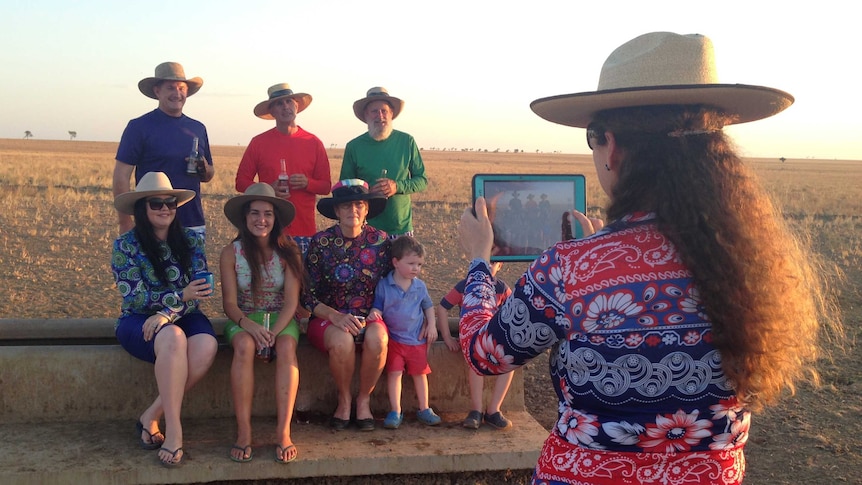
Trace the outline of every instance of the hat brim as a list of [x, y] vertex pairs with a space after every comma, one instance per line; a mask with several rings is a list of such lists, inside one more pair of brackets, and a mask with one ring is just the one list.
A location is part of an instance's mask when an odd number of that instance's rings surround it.
[[335, 199], [331, 197], [320, 199], [317, 203], [317, 209], [320, 214], [330, 219], [339, 220], [335, 213], [335, 206], [345, 203], [361, 200], [366, 200], [369, 204], [367, 219], [371, 219], [379, 215], [386, 209], [387, 199], [384, 195], [367, 193], [369, 194], [356, 194], [352, 196]]
[[242, 208], [246, 203], [257, 200], [268, 202], [273, 205], [276, 216], [283, 227], [287, 227], [291, 224], [295, 217], [295, 206], [289, 201], [275, 197], [259, 195], [239, 195], [228, 200], [225, 204], [224, 209], [224, 213], [228, 220], [238, 229], [242, 229], [245, 225], [245, 219]]
[[271, 114], [269, 106], [275, 101], [286, 98], [293, 98], [297, 103], [297, 114], [303, 111], [309, 106], [313, 99], [311, 95], [306, 93], [293, 93], [295, 94], [280, 96], [260, 102], [254, 107], [253, 111], [256, 117], [268, 120], [273, 120], [274, 118]]
[[784, 110], [794, 102], [793, 96], [781, 90], [760, 86], [737, 84], [707, 84], [688, 85], [651, 86], [638, 88], [628, 88], [561, 95], [542, 98], [533, 101], [530, 106], [537, 115], [551, 122], [573, 127], [586, 128], [598, 112], [610, 109], [632, 107], [659, 105], [691, 105], [700, 104], [713, 106], [728, 114], [736, 117], [732, 124], [744, 123], [770, 117]]
[[353, 106], [354, 115], [365, 124], [366, 120], [364, 116], [364, 112], [367, 105], [368, 104], [373, 101], [385, 101], [389, 103], [393, 111], [392, 119], [394, 120], [400, 113], [402, 111], [404, 102], [400, 99], [395, 97], [375, 95], [376, 96], [370, 96], [356, 101]]
[[138, 84], [139, 90], [146, 96], [152, 99], [157, 99], [153, 90], [154, 86], [161, 81], [179, 81], [187, 83], [187, 92], [186, 96], [189, 97], [193, 95], [199, 91], [203, 83], [202, 78], [198, 77], [187, 79], [170, 79], [150, 77], [141, 80]]
[[159, 195], [169, 195], [177, 197], [177, 206], [179, 207], [187, 203], [195, 197], [195, 192], [187, 189], [175, 189], [171, 190], [132, 191], [117, 195], [114, 200], [114, 207], [121, 213], [133, 216], [135, 203], [142, 198]]

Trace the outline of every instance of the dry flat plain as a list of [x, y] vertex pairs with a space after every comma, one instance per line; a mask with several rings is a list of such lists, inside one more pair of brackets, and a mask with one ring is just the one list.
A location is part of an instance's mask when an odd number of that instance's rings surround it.
[[[748, 468], [746, 484], [807, 484], [862, 483], [862, 352], [856, 342], [860, 338], [862, 267], [862, 161], [776, 160], [749, 160], [795, 227], [809, 236], [812, 245], [827, 263], [823, 271], [835, 278], [832, 290], [842, 309], [846, 332], [841, 348], [833, 347], [833, 360], [821, 363], [822, 386], [803, 385], [794, 396], [786, 396], [779, 405], [755, 416], [747, 450]], [[0, 139], [0, 290], [0, 317], [17, 319], [112, 318], [117, 315], [120, 302], [110, 272], [110, 246], [118, 231], [112, 206], [111, 175], [117, 143]], [[456, 242], [457, 221], [470, 198], [470, 180], [473, 173], [585, 173], [590, 211], [599, 216], [607, 198], [599, 191], [589, 156], [556, 154], [422, 151], [430, 181], [428, 190], [414, 196], [416, 233], [429, 249], [423, 277], [436, 301], [461, 277], [466, 265]], [[209, 262], [217, 270], [217, 252], [234, 237], [234, 231], [221, 212], [224, 202], [235, 193], [232, 181], [244, 147], [214, 147], [216, 178], [202, 189], [207, 222]], [[528, 409], [544, 427], [550, 428], [556, 419], [556, 402], [546, 373], [547, 357], [540, 357], [524, 369]], [[398, 477], [397, 483], [462, 484], [526, 483], [528, 472], [504, 474], [456, 474]], [[525, 270], [527, 264], [508, 264], [501, 275], [510, 284]], [[221, 301], [218, 297], [203, 305], [210, 316], [221, 316]], [[341, 163], [341, 150], [329, 150], [334, 181]], [[376, 483], [379, 478], [368, 477], [349, 480], [323, 480], [316, 483]], [[329, 223], [319, 218], [318, 228]]]

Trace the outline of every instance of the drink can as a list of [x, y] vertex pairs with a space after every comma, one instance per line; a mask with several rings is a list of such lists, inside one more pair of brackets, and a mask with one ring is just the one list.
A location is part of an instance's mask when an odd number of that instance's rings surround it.
[[212, 294], [214, 290], [214, 278], [212, 272], [199, 272], [194, 275], [193, 280], [204, 279], [209, 286], [208, 294]]
[[364, 342], [364, 338], [366, 329], [366, 321], [365, 317], [361, 316], [354, 317], [360, 322], [361, 327], [358, 334], [354, 336], [354, 343], [360, 344]]

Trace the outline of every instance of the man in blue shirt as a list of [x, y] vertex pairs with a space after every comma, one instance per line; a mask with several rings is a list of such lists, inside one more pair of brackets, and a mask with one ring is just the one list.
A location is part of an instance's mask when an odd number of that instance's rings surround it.
[[[172, 62], [165, 62], [155, 67], [155, 76], [142, 79], [137, 86], [145, 96], [158, 100], [158, 108], [129, 122], [122, 135], [117, 152], [112, 184], [114, 196], [131, 190], [130, 178], [134, 172], [136, 183], [147, 173], [157, 171], [166, 173], [174, 188], [194, 190], [196, 196], [192, 201], [178, 208], [177, 215], [182, 225], [205, 235], [205, 223], [200, 194], [201, 183], [212, 180], [214, 171], [206, 128], [202, 123], [184, 115], [182, 111], [187, 97], [196, 93], [204, 83], [200, 77], [186, 79], [182, 65]], [[197, 138], [199, 159], [195, 173], [186, 173], [194, 138]], [[135, 227], [130, 215], [118, 213], [119, 230], [121, 234]]]

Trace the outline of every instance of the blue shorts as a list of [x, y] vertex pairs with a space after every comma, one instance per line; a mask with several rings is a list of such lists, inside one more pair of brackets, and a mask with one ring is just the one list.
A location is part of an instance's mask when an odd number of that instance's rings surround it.
[[[152, 315], [142, 314], [132, 314], [119, 319], [115, 334], [117, 339], [123, 348], [132, 356], [144, 361], [155, 363], [154, 343], [155, 339], [146, 342], [143, 337], [143, 324]], [[187, 338], [199, 334], [208, 334], [216, 338], [211, 322], [202, 312], [192, 312], [186, 314], [173, 324], [183, 330]]]

